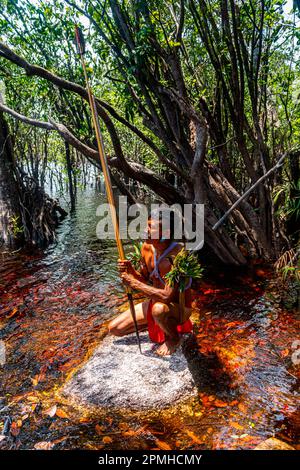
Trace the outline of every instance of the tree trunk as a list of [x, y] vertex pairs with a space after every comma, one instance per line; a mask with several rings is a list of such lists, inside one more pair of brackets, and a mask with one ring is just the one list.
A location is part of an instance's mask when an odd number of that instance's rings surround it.
[[18, 184], [16, 179], [11, 138], [6, 120], [4, 119], [2, 111], [0, 113], [0, 240], [6, 245], [10, 247], [16, 247], [23, 237], [21, 222], [19, 199], [18, 195], [19, 191]]
[[75, 209], [76, 204], [74, 191], [73, 182], [73, 169], [72, 165], [70, 147], [68, 142], [65, 142], [66, 165], [67, 169], [68, 179], [68, 186], [70, 199], [71, 211], [74, 211]]
[[66, 212], [60, 207], [57, 201], [50, 198], [39, 185], [35, 179], [30, 177], [15, 166], [14, 159], [12, 140], [7, 123], [3, 116], [2, 112], [0, 112], [0, 241], [6, 246], [13, 248], [26, 244], [44, 247], [55, 239], [55, 229], [59, 222], [60, 218], [65, 216]]

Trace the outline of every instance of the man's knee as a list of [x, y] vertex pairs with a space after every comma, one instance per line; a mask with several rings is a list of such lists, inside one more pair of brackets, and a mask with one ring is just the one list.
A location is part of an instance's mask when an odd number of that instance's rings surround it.
[[109, 333], [115, 336], [123, 336], [124, 334], [123, 328], [122, 328], [120, 324], [117, 320], [118, 319], [113, 319], [115, 320], [110, 321], [108, 325], [108, 327]]
[[164, 314], [168, 312], [169, 310], [168, 306], [165, 304], [160, 302], [156, 302], [152, 307], [152, 314], [154, 318], [161, 318]]

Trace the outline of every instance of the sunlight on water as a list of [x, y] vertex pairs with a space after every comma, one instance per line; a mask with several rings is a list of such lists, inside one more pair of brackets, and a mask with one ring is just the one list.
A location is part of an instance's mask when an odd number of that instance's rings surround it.
[[191, 343], [189, 352], [191, 363], [196, 364], [194, 376], [198, 389], [198, 396], [163, 411], [123, 412], [85, 408], [63, 399], [59, 392], [70, 374], [83, 364], [106, 333], [106, 322], [124, 306], [125, 296], [116, 270], [117, 252], [114, 242], [98, 240], [96, 236], [96, 207], [104, 199], [92, 190], [79, 194], [77, 211], [66, 218], [58, 229], [56, 242], [43, 253], [34, 254], [19, 252], [12, 255], [2, 254], [0, 272], [0, 341], [7, 360], [0, 369], [0, 378], [3, 390], [0, 397], [0, 433], [6, 425], [8, 416], [16, 425], [16, 438], [12, 445], [30, 449], [39, 441], [56, 441], [55, 448], [78, 448], [95, 449], [109, 448], [220, 449], [224, 448], [239, 449], [253, 448], [268, 437], [276, 435], [293, 445], [297, 444], [298, 435], [296, 379], [297, 371], [291, 360], [292, 345], [299, 335], [299, 322], [293, 312], [286, 311], [270, 297], [267, 280], [272, 274], [267, 271], [261, 275], [214, 271], [208, 272], [199, 292], [194, 294], [196, 310], [193, 317], [197, 342]]

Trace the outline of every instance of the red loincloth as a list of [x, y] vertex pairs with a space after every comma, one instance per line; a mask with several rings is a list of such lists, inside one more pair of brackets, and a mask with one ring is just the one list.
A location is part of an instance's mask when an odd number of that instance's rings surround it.
[[[165, 335], [163, 331], [155, 322], [152, 313], [152, 302], [150, 301], [148, 306], [147, 315], [148, 328], [149, 336], [152, 342], [161, 343], [165, 342]], [[183, 323], [179, 325], [177, 325], [177, 330], [179, 334], [188, 333], [190, 333], [193, 329], [193, 325], [190, 319], [188, 319]]]

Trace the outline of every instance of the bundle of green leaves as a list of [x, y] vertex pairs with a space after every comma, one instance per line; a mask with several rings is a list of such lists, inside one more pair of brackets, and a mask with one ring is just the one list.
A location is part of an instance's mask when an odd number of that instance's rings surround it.
[[135, 269], [138, 270], [140, 267], [142, 258], [141, 254], [142, 242], [140, 241], [133, 244], [133, 252], [129, 253], [128, 258], [128, 260], [130, 260]]
[[187, 251], [183, 248], [176, 256], [174, 259], [173, 265], [170, 271], [165, 276], [168, 284], [172, 287], [178, 283], [180, 292], [184, 291], [186, 283], [189, 278], [196, 279], [202, 278], [203, 274], [203, 269], [198, 261], [197, 257], [193, 254]]

